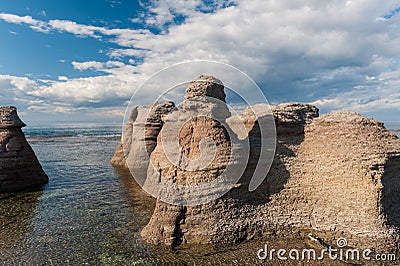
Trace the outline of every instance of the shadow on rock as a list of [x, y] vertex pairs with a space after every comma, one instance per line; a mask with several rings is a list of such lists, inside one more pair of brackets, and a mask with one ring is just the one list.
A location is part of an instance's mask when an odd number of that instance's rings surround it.
[[399, 184], [400, 176], [400, 155], [392, 156], [388, 155], [390, 156], [386, 162], [384, 166], [385, 170], [381, 180], [383, 186], [382, 199], [383, 212], [387, 219], [388, 224], [395, 227], [400, 233], [400, 210], [399, 206], [400, 198], [400, 182]]
[[227, 199], [229, 198], [241, 201], [242, 203], [254, 205], [265, 205], [269, 200], [270, 196], [281, 191], [290, 177], [290, 173], [286, 166], [287, 160], [296, 156], [296, 149], [304, 139], [304, 128], [305, 124], [304, 120], [298, 121], [298, 124], [289, 124], [281, 123], [277, 118], [276, 120], [277, 139], [275, 154], [271, 167], [264, 180], [257, 189], [251, 192], [249, 190], [249, 184], [254, 174], [256, 168], [260, 161], [260, 156], [262, 144], [262, 138], [258, 121], [255, 121], [253, 126], [248, 133], [248, 139], [250, 143], [250, 151], [248, 163], [245, 172], [239, 181], [240, 187], [233, 189], [222, 198]]

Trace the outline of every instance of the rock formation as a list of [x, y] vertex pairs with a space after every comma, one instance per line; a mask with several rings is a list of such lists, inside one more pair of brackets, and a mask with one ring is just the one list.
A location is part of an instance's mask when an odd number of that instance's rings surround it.
[[[305, 128], [304, 138], [297, 151], [296, 159], [288, 168], [291, 175], [284, 190], [270, 202], [281, 206], [279, 212], [274, 213], [271, 217], [284, 217], [292, 207], [286, 198], [291, 198], [296, 207], [296, 211], [291, 211], [292, 216], [280, 221], [298, 228], [311, 226], [321, 238], [327, 239], [337, 237], [345, 237], [348, 241], [350, 246], [360, 246], [384, 250], [396, 250], [398, 243], [398, 235], [400, 228], [400, 143], [399, 138], [386, 130], [382, 123], [355, 113], [336, 111], [318, 118]], [[301, 193], [301, 197], [293, 197]]]
[[[151, 244], [162, 244], [171, 246], [185, 244], [230, 244], [273, 234], [283, 237], [298, 234], [305, 237], [309, 234], [334, 247], [339, 237], [346, 237], [349, 247], [368, 248], [383, 252], [398, 251], [400, 228], [400, 139], [386, 129], [382, 123], [355, 113], [345, 112], [335, 112], [318, 117], [318, 109], [312, 105], [296, 103], [281, 104], [270, 109], [262, 105], [246, 109], [241, 115], [234, 117], [225, 112], [216, 112], [227, 119], [223, 126], [212, 119], [197, 118], [184, 125], [178, 135], [181, 148], [187, 157], [195, 158], [201, 154], [201, 138], [211, 138], [217, 143], [216, 160], [211, 163], [209, 168], [196, 171], [185, 171], [173, 166], [163, 151], [163, 135], [172, 134], [167, 125], [179, 121], [185, 110], [197, 111], [206, 109], [213, 114], [215, 105], [209, 103], [208, 109], [201, 104], [183, 104], [183, 108], [178, 108], [165, 118], [165, 123], [157, 139], [157, 145], [150, 157], [152, 162], [146, 180], [151, 187], [158, 173], [173, 183], [189, 185], [213, 181], [226, 166], [227, 150], [232, 140], [227, 137], [233, 131], [239, 139], [250, 140], [249, 162], [237, 185], [222, 197], [198, 206], [176, 206], [158, 200], [149, 224], [142, 231], [143, 238]], [[272, 166], [263, 183], [253, 192], [248, 192], [248, 185], [259, 159], [261, 141], [259, 122], [271, 115], [275, 118], [277, 138], [275, 155]], [[186, 92], [185, 100], [206, 96], [224, 102], [223, 84], [212, 77], [202, 76], [201, 80], [193, 81]], [[237, 117], [242, 121], [246, 129], [245, 135], [239, 130]], [[252, 110], [257, 110], [257, 119]]]
[[198, 97], [208, 97], [216, 99], [220, 101], [225, 102], [226, 95], [224, 91], [224, 86], [220, 80], [214, 77], [205, 75], [201, 75], [195, 79], [191, 81], [189, 86], [186, 90], [186, 93], [184, 97], [185, 100], [192, 99]]
[[[222, 123], [231, 115], [225, 103], [224, 88], [221, 81], [209, 76], [201, 76], [191, 82], [186, 91], [185, 102], [165, 118], [165, 123], [158, 137], [158, 144], [151, 155], [151, 164], [144, 189], [156, 195], [162, 199], [169, 196], [170, 191], [164, 189], [167, 183], [188, 186], [197, 186], [213, 182], [226, 170], [229, 159], [237, 160], [237, 158], [230, 158], [234, 135], [225, 128]], [[172, 205], [159, 200], [156, 206], [156, 210], [148, 226], [142, 231], [142, 235], [152, 243], [164, 243], [168, 245], [176, 245], [183, 241], [183, 232], [189, 232], [184, 236], [188, 238], [205, 238], [204, 231], [200, 233], [199, 221], [188, 221], [192, 217], [187, 213], [194, 212], [200, 212], [201, 207], [188, 207]], [[215, 191], [211, 188], [199, 192], [195, 191], [187, 191], [182, 195], [199, 193], [195, 199], [202, 200], [208, 197], [212, 197], [220, 191]], [[166, 183], [161, 183], [158, 176], [165, 178]], [[205, 139], [211, 140], [208, 144], [200, 143]], [[179, 145], [181, 149], [174, 149], [174, 144]], [[191, 201], [184, 204], [177, 203], [177, 205], [190, 205]], [[192, 226], [199, 228], [194, 230], [188, 229]], [[179, 226], [182, 221], [186, 221], [184, 226]], [[220, 186], [229, 185], [228, 181]], [[160, 192], [153, 190], [161, 187]], [[169, 197], [167, 201], [175, 201]], [[223, 186], [216, 189], [224, 190]], [[187, 157], [190, 161], [184, 161]], [[201, 217], [192, 216], [196, 219]], [[207, 158], [208, 154], [212, 157]], [[179, 157], [181, 152], [183, 156]]]
[[42, 185], [48, 182], [48, 177], [44, 172], [32, 149], [26, 140], [21, 128], [26, 125], [18, 118], [16, 107], [4, 106], [0, 108], [0, 192], [11, 192], [25, 189], [33, 186]]
[[[115, 167], [129, 169], [135, 176], [136, 180], [144, 180], [146, 176], [149, 158], [157, 143], [157, 137], [163, 125], [163, 117], [171, 111], [175, 106], [173, 102], [166, 102], [161, 104], [157, 104], [153, 106], [138, 106], [133, 108], [127, 121], [124, 130], [121, 140], [110, 163]], [[142, 186], [144, 184], [140, 182]]]

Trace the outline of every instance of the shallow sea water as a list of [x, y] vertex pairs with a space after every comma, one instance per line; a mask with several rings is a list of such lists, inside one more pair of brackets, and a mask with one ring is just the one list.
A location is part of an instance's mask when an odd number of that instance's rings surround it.
[[154, 200], [142, 193], [130, 177], [117, 174], [109, 163], [118, 142], [119, 128], [65, 128], [48, 129], [42, 128], [25, 130], [27, 138], [51, 181], [42, 188], [13, 195], [4, 195], [0, 202], [0, 262], [7, 264], [15, 263], [30, 264], [88, 263], [93, 264], [125, 263], [144, 259], [150, 262], [155, 258], [140, 238], [139, 231], [147, 222], [154, 205]]
[[[140, 230], [147, 224], [154, 209], [155, 200], [143, 192], [126, 172], [118, 172], [112, 168], [109, 162], [118, 144], [121, 127], [90, 127], [30, 128], [23, 129], [28, 139], [50, 180], [49, 184], [32, 190], [14, 194], [0, 194], [0, 265], [255, 265], [261, 262], [256, 256], [258, 249], [263, 247], [265, 243], [272, 243], [276, 248], [286, 247], [289, 242], [293, 248], [307, 248], [301, 239], [271, 239], [267, 241], [252, 241], [236, 246], [217, 250], [213, 248], [199, 246], [175, 250], [165, 250], [147, 246], [140, 236]], [[311, 262], [306, 265], [340, 265], [339, 262]], [[305, 265], [305, 262], [291, 262], [290, 265]], [[289, 265], [279, 261], [268, 265]]]

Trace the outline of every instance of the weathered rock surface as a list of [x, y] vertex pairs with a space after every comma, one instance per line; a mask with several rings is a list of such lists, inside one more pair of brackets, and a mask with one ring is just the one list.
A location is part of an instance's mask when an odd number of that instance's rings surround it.
[[[398, 247], [400, 222], [399, 198], [400, 192], [400, 140], [384, 128], [382, 123], [354, 113], [336, 112], [318, 118], [313, 121], [303, 117], [315, 117], [318, 113], [317, 109], [303, 104], [304, 113], [299, 116], [293, 116], [293, 104], [274, 107], [273, 111], [279, 110], [277, 120], [278, 143], [274, 162], [265, 182], [256, 191], [249, 193], [245, 185], [234, 189], [222, 198], [211, 203], [194, 207], [180, 207], [158, 202], [151, 221], [143, 231], [142, 236], [151, 243], [173, 245], [184, 243], [194, 243], [225, 244], [236, 243], [262, 235], [275, 233], [283, 237], [294, 234], [311, 233], [333, 246], [339, 237], [346, 237], [349, 246], [386, 251], [396, 251]], [[294, 125], [303, 126], [304, 132], [296, 130], [297, 134], [285, 134], [294, 129]], [[252, 170], [249, 166], [241, 181], [244, 185]], [[253, 141], [256, 141], [257, 134], [253, 133]], [[301, 105], [296, 104], [297, 113]], [[280, 121], [280, 117], [285, 117], [284, 121]]]
[[208, 97], [216, 99], [220, 101], [225, 102], [226, 95], [224, 91], [224, 86], [222, 82], [218, 79], [214, 77], [205, 75], [201, 75], [190, 82], [190, 84], [186, 91], [184, 98], [185, 100], [190, 99], [197, 97]]
[[[163, 135], [171, 133], [166, 126], [158, 136], [157, 145], [150, 158], [157, 170], [149, 171], [147, 178], [153, 182], [159, 172], [171, 182], [186, 185], [195, 185], [214, 180], [226, 165], [229, 140], [227, 133], [234, 132], [239, 139], [250, 140], [249, 162], [237, 186], [221, 198], [200, 206], [176, 206], [158, 200], [149, 224], [142, 231], [143, 238], [151, 244], [177, 245], [186, 244], [230, 244], [273, 234], [283, 237], [297, 235], [306, 237], [310, 233], [315, 237], [323, 240], [326, 244], [335, 246], [338, 237], [346, 237], [349, 247], [368, 248], [384, 252], [394, 251], [399, 252], [400, 216], [400, 139], [386, 129], [382, 123], [355, 113], [345, 112], [335, 112], [318, 117], [318, 109], [312, 105], [296, 103], [287, 103], [269, 108], [262, 105], [253, 106], [253, 110], [257, 110], [258, 120], [249, 108], [237, 117], [228, 117], [228, 113], [220, 112], [229, 126], [224, 129], [212, 119], [195, 119], [184, 125], [177, 138], [185, 155], [190, 158], [200, 156], [201, 138], [211, 138], [218, 143], [217, 156], [209, 168], [198, 171], [185, 171], [172, 166], [162, 148]], [[272, 114], [275, 120], [277, 137], [276, 150], [272, 166], [263, 183], [253, 192], [248, 192], [248, 185], [258, 161], [261, 142], [259, 122]], [[215, 79], [216, 83], [193, 81], [186, 92], [185, 100], [205, 96], [224, 101], [224, 95], [221, 91], [221, 82]], [[214, 114], [213, 103], [207, 106], [200, 104], [184, 104], [182, 109], [178, 108], [167, 117], [164, 125], [178, 121], [183, 110], [208, 110]], [[242, 121], [246, 129], [245, 135], [239, 128], [237, 118]], [[204, 77], [200, 80], [214, 80], [212, 77]]]
[[149, 161], [149, 156], [153, 151], [157, 143], [157, 137], [163, 125], [163, 117], [176, 107], [173, 102], [167, 102], [151, 106], [138, 106], [133, 109], [124, 128], [124, 131], [119, 145], [111, 161], [112, 166], [128, 169], [129, 168], [137, 180], [145, 180]]
[[[230, 113], [225, 103], [225, 97], [224, 88], [220, 80], [208, 76], [200, 76], [190, 83], [185, 96], [186, 101], [165, 118], [165, 123], [158, 137], [158, 144], [151, 155], [151, 164], [144, 189], [153, 195], [158, 193], [152, 189], [159, 187], [157, 179], [160, 175], [167, 180], [164, 181], [174, 184], [189, 186], [196, 186], [215, 181], [227, 167], [231, 152], [231, 138], [230, 134], [223, 125]], [[200, 238], [206, 240], [205, 232], [198, 232], [203, 229], [199, 224], [200, 220], [190, 221], [191, 217], [197, 219], [202, 217], [190, 216], [190, 212], [201, 213], [201, 207], [188, 207], [172, 205], [158, 200], [155, 212], [149, 223], [141, 233], [149, 241], [157, 244], [162, 242], [168, 245], [176, 245], [183, 241], [183, 233], [187, 232], [184, 238]], [[202, 199], [214, 194], [210, 190], [202, 191], [198, 197]], [[210, 139], [214, 146], [210, 143], [201, 148], [201, 141], [205, 139]], [[158, 198], [168, 197], [169, 191], [160, 191]], [[179, 145], [181, 149], [174, 149], [174, 144]], [[192, 225], [199, 229], [191, 230]], [[206, 157], [211, 154], [210, 162]], [[191, 190], [190, 194], [197, 193]], [[181, 228], [180, 223], [185, 223]], [[185, 162], [185, 158], [190, 159]], [[179, 157], [181, 152], [183, 156]]]
[[[285, 103], [274, 106], [269, 106], [265, 104], [260, 104], [246, 108], [239, 116], [239, 120], [243, 123], [246, 129], [246, 132], [239, 132], [237, 122], [239, 121], [234, 122], [233, 117], [228, 118], [227, 121], [229, 125], [241, 139], [250, 136], [261, 138], [258, 126], [260, 120], [264, 119], [270, 115], [273, 115], [276, 128], [276, 132], [279, 136], [286, 135], [291, 135], [302, 134], [304, 131], [304, 126], [309, 123], [315, 118], [319, 116], [319, 110], [314, 105], [298, 103], [291, 102], [293, 103]], [[257, 113], [258, 119], [254, 113], [255, 112]]]
[[[325, 239], [342, 236], [347, 238], [350, 246], [360, 246], [380, 249], [381, 251], [398, 249], [398, 236], [400, 225], [400, 140], [383, 127], [383, 123], [354, 113], [346, 112], [333, 112], [314, 120], [305, 130], [304, 139], [296, 152], [296, 158], [287, 168], [291, 175], [283, 190], [272, 198], [270, 205], [280, 206], [280, 210], [269, 215], [277, 222], [290, 225], [298, 228], [309, 227], [313, 228], [319, 236]], [[292, 206], [296, 206], [296, 210], [292, 210]], [[287, 216], [288, 211], [291, 215]]]
[[0, 192], [12, 192], [25, 189], [30, 187], [44, 184], [48, 182], [48, 177], [44, 172], [32, 149], [28, 143], [21, 129], [25, 125], [18, 116], [16, 108], [11, 106], [2, 106], [0, 109]]
[[319, 116], [319, 110], [314, 106], [309, 104], [293, 103], [285, 103], [278, 105], [271, 108], [274, 116], [278, 135], [287, 135], [302, 134], [304, 130], [304, 125], [311, 123], [313, 119]]
[[[281, 132], [278, 143], [285, 139], [284, 144], [278, 144], [276, 157], [273, 166], [276, 177], [264, 183], [255, 191], [251, 193], [248, 190], [248, 185], [258, 161], [261, 143], [261, 136], [258, 122], [252, 110], [248, 107], [239, 117], [245, 126], [250, 142], [250, 157], [245, 171], [238, 185], [222, 198], [205, 205], [180, 207], [158, 201], [153, 215], [149, 223], [142, 232], [142, 236], [150, 243], [155, 244], [177, 245], [181, 243], [196, 244], [223, 244], [238, 243], [244, 240], [249, 239], [263, 232], [265, 215], [261, 214], [266, 207], [270, 195], [281, 189], [289, 173], [283, 169], [283, 163], [281, 159], [293, 156], [292, 148], [300, 143], [302, 139], [305, 125], [311, 122], [313, 117], [318, 116], [318, 109], [310, 105], [291, 103], [277, 106], [272, 108], [272, 112], [277, 123], [277, 132]], [[261, 120], [271, 115], [271, 110], [268, 106], [258, 105], [253, 107]], [[240, 132], [237, 128], [238, 121], [230, 117], [227, 122], [234, 132]], [[160, 155], [152, 153], [153, 158], [164, 160]], [[206, 127], [201, 126], [202, 132], [206, 131]], [[241, 132], [238, 137], [244, 138]]]

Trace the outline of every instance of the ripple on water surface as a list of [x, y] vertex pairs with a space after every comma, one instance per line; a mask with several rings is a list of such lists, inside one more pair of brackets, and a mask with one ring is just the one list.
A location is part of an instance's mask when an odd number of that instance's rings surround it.
[[54, 137], [52, 142], [46, 141], [51, 137], [51, 133], [46, 134], [47, 138], [28, 138], [51, 182], [42, 188], [13, 195], [3, 195], [0, 199], [0, 264], [25, 263], [42, 264], [84, 262], [106, 264], [119, 262], [125, 264], [140, 260], [154, 261], [155, 257], [140, 237], [139, 231], [148, 221], [154, 206], [154, 200], [142, 192], [136, 185], [131, 177], [117, 174], [108, 164], [118, 143], [115, 137], [111, 140], [103, 135], [111, 135], [112, 132], [100, 132], [103, 137], [95, 134], [85, 135], [86, 130], [81, 136], [70, 136], [66, 134]]

